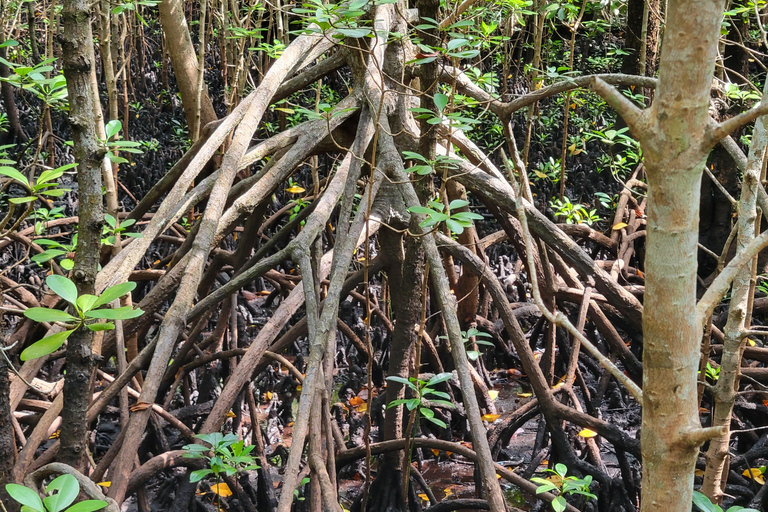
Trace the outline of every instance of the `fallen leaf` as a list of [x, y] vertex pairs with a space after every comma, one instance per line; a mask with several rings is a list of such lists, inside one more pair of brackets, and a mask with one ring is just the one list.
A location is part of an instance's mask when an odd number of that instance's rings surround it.
[[444, 493], [445, 497], [449, 497], [449, 496], [453, 495], [452, 488], [450, 487], [448, 487], [444, 489]]
[[297, 194], [305, 192], [307, 190], [299, 186], [295, 185], [285, 189], [288, 192], [292, 194]]
[[152, 403], [144, 402], [137, 402], [137, 403], [130, 407], [130, 411], [134, 412], [141, 411], [151, 408], [153, 404]]
[[97, 485], [102, 487], [109, 488], [111, 485], [111, 481], [104, 481], [102, 482], [98, 482]]
[[367, 411], [368, 409], [368, 405], [367, 403], [363, 403], [355, 408], [357, 412], [358, 412], [362, 413]]
[[620, 230], [628, 226], [629, 225], [623, 222], [619, 222], [612, 227], [613, 230]]
[[765, 482], [763, 475], [760, 469], [756, 468], [750, 468], [743, 471], [742, 475], [754, 480], [757, 484], [763, 485]]
[[266, 399], [267, 400], [271, 400], [273, 396], [273, 393], [270, 391], [266, 391], [264, 395]]
[[581, 430], [578, 435], [581, 437], [586, 438], [592, 438], [597, 436], [598, 434], [595, 432], [589, 429], [584, 428], [586, 429]]
[[531, 393], [517, 393], [517, 396], [522, 398], [526, 398], [531, 397], [534, 395]]
[[418, 497], [424, 501], [429, 501], [429, 497], [426, 494], [422, 493], [423, 494], [418, 494]]
[[755, 345], [755, 341], [749, 338], [746, 339], [746, 340], [749, 345], [749, 346], [754, 347]]
[[437, 457], [439, 457], [440, 451], [439, 449], [431, 449], [432, 453]]
[[55, 430], [49, 437], [49, 439], [55, 439], [59, 438], [60, 432], [60, 430]]
[[491, 422], [491, 423], [497, 420], [500, 416], [501, 415], [495, 414], [486, 414], [482, 416], [483, 421]]
[[231, 410], [227, 412], [226, 417], [229, 418], [235, 418], [236, 416], [236, 414]]
[[498, 398], [499, 392], [498, 390], [490, 390], [489, 389], [488, 394], [491, 399], [491, 400], [495, 400]]
[[222, 483], [215, 484], [210, 486], [210, 490], [214, 493], [220, 496], [225, 497], [231, 496], [233, 494], [227, 484], [222, 482]]
[[356, 397], [352, 397], [349, 401], [350, 406], [358, 406], [364, 403], [364, 400], [360, 397], [358, 396], [354, 396]]
[[703, 476], [705, 473], [705, 471], [700, 469], [696, 469], [694, 472], [694, 475], [697, 476]]

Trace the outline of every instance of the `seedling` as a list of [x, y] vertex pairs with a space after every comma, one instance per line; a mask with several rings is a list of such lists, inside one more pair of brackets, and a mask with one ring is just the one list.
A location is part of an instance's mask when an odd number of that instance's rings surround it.
[[132, 281], [107, 288], [100, 296], [85, 294], [78, 296], [76, 285], [66, 277], [58, 275], [51, 275], [46, 278], [46, 283], [52, 291], [71, 304], [75, 311], [76, 316], [60, 310], [37, 307], [29, 308], [23, 312], [26, 317], [38, 322], [57, 322], [63, 324], [67, 330], [50, 335], [27, 347], [20, 355], [22, 361], [33, 359], [47, 355], [59, 349], [72, 333], [81, 328], [86, 328], [92, 331], [101, 331], [115, 329], [114, 322], [98, 323], [99, 319], [120, 320], [125, 320], [141, 316], [144, 311], [127, 306], [112, 309], [108, 305], [113, 301], [132, 291], [137, 285]]
[[589, 498], [598, 499], [595, 495], [589, 492], [592, 479], [590, 474], [581, 479], [574, 476], [566, 476], [568, 469], [566, 465], [559, 463], [555, 465], [555, 469], [548, 469], [544, 471], [553, 475], [546, 479], [538, 477], [531, 478], [531, 481], [540, 484], [536, 491], [538, 494], [555, 490], [559, 491], [559, 495], [551, 502], [552, 509], [558, 512], [563, 512], [566, 508], [567, 503], [564, 495], [582, 495]]
[[72, 505], [80, 491], [80, 486], [74, 475], [64, 474], [54, 479], [46, 488], [47, 497], [40, 499], [37, 492], [24, 486], [16, 484], [6, 484], [6, 490], [9, 496], [22, 505], [21, 512], [94, 512], [107, 506], [107, 502], [100, 500], [86, 500]]

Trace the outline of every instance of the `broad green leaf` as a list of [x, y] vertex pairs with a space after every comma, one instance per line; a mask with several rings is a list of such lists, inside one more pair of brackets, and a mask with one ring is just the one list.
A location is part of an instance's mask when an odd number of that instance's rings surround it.
[[0, 175], [2, 175], [13, 179], [23, 184], [28, 188], [30, 188], [29, 182], [25, 176], [19, 171], [12, 167], [4, 166], [0, 166]]
[[396, 376], [391, 376], [386, 378], [386, 380], [396, 382], [407, 385], [408, 386], [413, 389], [413, 390], [418, 392], [418, 389], [415, 384], [409, 381], [408, 379]]
[[213, 471], [209, 469], [203, 469], [194, 471], [190, 475], [190, 482], [193, 483], [197, 482], [201, 480], [207, 476], [213, 473]]
[[435, 105], [439, 111], [443, 112], [448, 103], [448, 98], [445, 94], [441, 93], [436, 93], [433, 98]]
[[[36, 182], [36, 185], [44, 184], [52, 180], [58, 179], [64, 172], [64, 168], [60, 167], [52, 170], [47, 170], [41, 173]], [[71, 165], [76, 165], [75, 163]]]
[[408, 207], [408, 211], [412, 213], [422, 214], [427, 215], [431, 215], [437, 212], [429, 208], [421, 206], [414, 206], [409, 208]]
[[456, 234], [461, 234], [464, 230], [464, 226], [462, 226], [458, 221], [448, 218], [450, 219], [446, 219], [446, 225], [448, 229], [452, 232]]
[[703, 512], [716, 512], [715, 506], [707, 496], [702, 493], [698, 491], [693, 491], [693, 503]]
[[37, 322], [79, 322], [78, 318], [64, 311], [53, 309], [38, 307], [32, 307], [24, 311], [24, 316]]
[[85, 294], [78, 297], [76, 303], [77, 307], [83, 312], [90, 311], [93, 307], [94, 303], [98, 300], [97, 296], [89, 294]]
[[108, 505], [106, 501], [100, 500], [85, 500], [74, 505], [66, 510], [65, 512], [92, 512], [103, 509]]
[[122, 123], [118, 120], [110, 120], [105, 126], [105, 131], [107, 139], [110, 139], [119, 133], [122, 128]]
[[440, 383], [447, 381], [451, 379], [453, 375], [451, 372], [444, 372], [434, 376], [427, 382], [427, 386], [433, 386]]
[[46, 505], [49, 512], [60, 512], [67, 507], [72, 504], [79, 494], [80, 487], [75, 477], [69, 474], [63, 474], [53, 480], [46, 488], [46, 492], [50, 494], [55, 490], [58, 492], [44, 499]]
[[9, 199], [9, 202], [15, 204], [24, 204], [32, 202], [38, 199], [34, 196], [24, 196], [26, 197], [14, 198]]
[[53, 274], [46, 278], [46, 283], [51, 290], [71, 304], [76, 304], [77, 298], [77, 289], [75, 284], [69, 279], [63, 276]]
[[108, 288], [103, 292], [92, 306], [92, 308], [96, 308], [113, 301], [132, 291], [136, 286], [136, 282], [128, 282], [120, 284]]
[[36, 492], [24, 486], [16, 484], [6, 484], [6, 492], [15, 500], [23, 505], [27, 506], [36, 511], [40, 512], [44, 512], [43, 504], [40, 498]]
[[67, 330], [52, 335], [42, 339], [28, 347], [20, 354], [20, 360], [25, 361], [38, 358], [52, 353], [59, 349], [70, 335], [75, 331], [73, 330]]
[[142, 315], [144, 311], [140, 309], [134, 309], [130, 306], [125, 306], [113, 309], [107, 308], [93, 310], [86, 312], [85, 315], [90, 318], [121, 320], [136, 318]]
[[465, 200], [459, 199], [455, 199], [449, 203], [449, 209], [452, 210], [463, 207], [469, 205], [469, 202]]
[[427, 420], [441, 427], [441, 428], [445, 428], [447, 427], [446, 423], [439, 419], [432, 417], [426, 417]]
[[58, 249], [48, 249], [42, 253], [32, 256], [30, 260], [37, 263], [43, 263], [48, 261], [58, 256], [67, 254], [67, 251]]
[[562, 496], [557, 496], [551, 503], [552, 508], [557, 512], [561, 512], [565, 511], [567, 504], [566, 499]]

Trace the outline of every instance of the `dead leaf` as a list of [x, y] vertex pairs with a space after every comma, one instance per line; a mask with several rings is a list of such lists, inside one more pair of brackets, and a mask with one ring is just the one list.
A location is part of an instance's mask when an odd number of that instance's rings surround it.
[[491, 423], [497, 420], [500, 416], [501, 415], [495, 414], [486, 414], [482, 416], [483, 420]]
[[137, 402], [137, 403], [130, 407], [130, 411], [135, 412], [142, 411], [151, 408], [153, 404], [152, 403], [144, 402]]
[[620, 222], [616, 224], [611, 228], [615, 231], [620, 230], [628, 226], [629, 225], [623, 222]]
[[586, 438], [592, 438], [597, 436], [598, 434], [595, 432], [589, 429], [584, 428], [586, 429], [581, 430], [578, 435], [581, 437]]
[[214, 493], [220, 496], [225, 497], [231, 496], [233, 493], [227, 484], [222, 482], [222, 483], [215, 484], [210, 486], [210, 490]]
[[302, 193], [306, 191], [305, 189], [297, 185], [294, 185], [290, 187], [285, 189], [288, 192], [292, 194], [298, 194]]

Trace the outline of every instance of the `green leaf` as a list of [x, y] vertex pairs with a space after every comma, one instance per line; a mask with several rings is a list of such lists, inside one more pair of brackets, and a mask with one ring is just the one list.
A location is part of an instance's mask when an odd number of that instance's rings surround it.
[[71, 304], [75, 305], [77, 300], [77, 289], [75, 284], [66, 277], [54, 274], [47, 277], [45, 282], [52, 291]]
[[445, 94], [441, 93], [435, 93], [433, 100], [435, 105], [438, 110], [442, 112], [448, 104], [448, 98]]
[[32, 202], [38, 199], [34, 196], [24, 196], [26, 197], [14, 198], [9, 199], [9, 202], [15, 204], [24, 204]]
[[540, 485], [538, 486], [535, 493], [539, 494], [553, 490], [558, 489], [558, 487], [548, 480], [538, 477], [532, 477], [531, 481]]
[[98, 323], [90, 324], [86, 325], [87, 328], [92, 331], [102, 331], [111, 330], [115, 328], [115, 323], [111, 323], [107, 322], [109, 323]]
[[[47, 170], [41, 173], [36, 182], [36, 186], [48, 183], [49, 181], [57, 179], [63, 174], [65, 166], [55, 169], [51, 170]], [[71, 165], [76, 165], [75, 163]]]
[[110, 139], [119, 133], [122, 128], [122, 123], [118, 120], [110, 120], [105, 126], [105, 131], [107, 139]]
[[36, 492], [24, 486], [16, 484], [6, 484], [6, 492], [16, 501], [38, 512], [44, 512], [43, 504], [40, 498]]
[[707, 496], [702, 493], [698, 491], [693, 491], [693, 503], [703, 512], [716, 512], [715, 506]]
[[441, 427], [441, 428], [445, 428], [447, 427], [446, 423], [439, 419], [432, 417], [433, 418], [427, 417], [426, 418], [427, 420]]
[[30, 188], [29, 182], [25, 176], [20, 172], [14, 168], [6, 166], [0, 166], [0, 175], [3, 175], [13, 179], [23, 184], [28, 188]]
[[449, 203], [449, 209], [452, 210], [463, 207], [469, 205], [469, 202], [465, 200], [459, 199], [455, 199]]
[[52, 353], [59, 349], [70, 335], [75, 331], [73, 330], [67, 330], [49, 336], [44, 338], [28, 347], [20, 354], [20, 360], [25, 361], [38, 358]]
[[565, 511], [567, 504], [566, 499], [562, 496], [557, 496], [551, 503], [552, 508], [557, 512], [561, 512]]
[[38, 307], [32, 307], [24, 311], [24, 316], [37, 322], [78, 322], [80, 319], [64, 311], [53, 309]]
[[209, 469], [203, 469], [194, 471], [190, 475], [190, 482], [193, 483], [197, 482], [201, 480], [207, 476], [213, 473], [213, 471]]
[[98, 299], [98, 297], [94, 295], [89, 294], [85, 294], [78, 297], [76, 303], [77, 307], [79, 308], [81, 312], [85, 312], [91, 310], [94, 304]]
[[32, 256], [30, 260], [37, 263], [43, 263], [48, 261], [58, 256], [67, 254], [67, 251], [58, 249], [48, 249], [42, 253]]
[[85, 500], [74, 505], [66, 510], [65, 512], [92, 512], [103, 509], [108, 505], [106, 501], [100, 500]]
[[391, 376], [386, 378], [386, 380], [400, 383], [408, 386], [414, 390], [414, 391], [418, 392], [418, 389], [414, 383], [413, 383], [409, 380], [408, 379], [396, 376]]
[[450, 218], [445, 220], [448, 229], [452, 232], [456, 234], [460, 234], [464, 232], [464, 227], [460, 223], [453, 219]]
[[453, 375], [451, 372], [444, 372], [434, 376], [427, 382], [427, 386], [433, 386], [440, 383], [447, 381], [451, 379]]
[[124, 306], [119, 308], [111, 309], [108, 308], [93, 310], [85, 312], [85, 317], [103, 319], [122, 320], [136, 318], [142, 315], [144, 311], [140, 309], [134, 309], [130, 306]]
[[46, 492], [50, 494], [55, 490], [58, 492], [44, 499], [44, 504], [47, 500], [51, 500], [46, 504], [49, 512], [60, 512], [67, 507], [72, 504], [79, 494], [80, 487], [75, 477], [69, 474], [63, 474], [53, 480], [46, 488]]
[[136, 286], [136, 282], [128, 282], [120, 284], [108, 288], [101, 294], [96, 302], [92, 306], [92, 308], [96, 308], [105, 304], [111, 303], [113, 301], [132, 291]]

